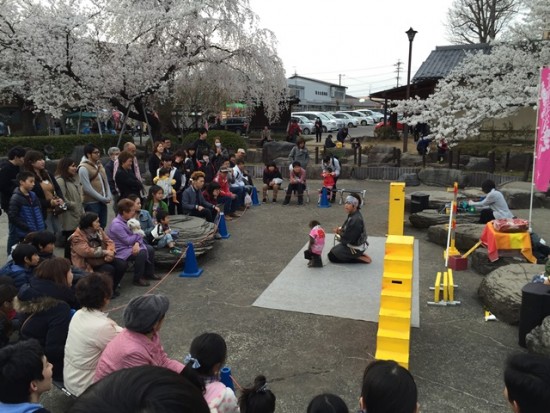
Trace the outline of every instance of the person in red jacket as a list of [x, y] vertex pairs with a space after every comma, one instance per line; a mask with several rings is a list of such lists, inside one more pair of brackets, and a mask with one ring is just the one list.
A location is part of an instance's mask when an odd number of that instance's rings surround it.
[[222, 166], [216, 175], [212, 183], [216, 183], [218, 186], [219, 195], [217, 195], [217, 202], [212, 204], [219, 204], [223, 203], [224, 207], [224, 213], [226, 216], [226, 218], [235, 218], [241, 216], [236, 213], [236, 211], [238, 204], [236, 201], [237, 195], [231, 192], [228, 180], [228, 174], [231, 169], [225, 165], [227, 161], [222, 164]]

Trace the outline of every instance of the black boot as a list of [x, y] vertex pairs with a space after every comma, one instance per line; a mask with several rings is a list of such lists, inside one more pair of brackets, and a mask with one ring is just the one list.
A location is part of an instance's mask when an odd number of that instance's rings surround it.
[[283, 205], [288, 205], [290, 201], [291, 196], [290, 195], [286, 195], [284, 201], [283, 200]]
[[322, 259], [321, 256], [317, 255], [313, 255], [311, 267], [316, 268], [323, 267]]
[[303, 194], [299, 194], [298, 197], [298, 205], [303, 205]]

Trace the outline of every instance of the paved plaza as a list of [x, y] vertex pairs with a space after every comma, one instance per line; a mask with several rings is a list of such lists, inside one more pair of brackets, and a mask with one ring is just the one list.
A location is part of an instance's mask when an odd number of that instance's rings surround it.
[[[169, 276], [152, 291], [169, 295], [171, 306], [160, 334], [167, 354], [181, 360], [187, 353], [192, 339], [203, 331], [219, 332], [228, 342], [228, 361], [237, 380], [241, 385], [250, 384], [256, 374], [265, 374], [277, 399], [277, 411], [284, 413], [304, 412], [310, 399], [319, 392], [333, 392], [343, 397], [352, 412], [357, 409], [363, 370], [375, 353], [377, 323], [262, 308], [251, 306], [307, 241], [308, 221], [316, 218], [328, 231], [345, 221], [344, 207], [336, 204], [327, 209], [318, 209], [313, 195], [311, 204], [300, 207], [293, 204], [283, 207], [280, 202], [263, 204], [248, 211], [239, 219], [228, 223], [231, 238], [221, 241], [198, 262], [205, 271], [200, 278], [180, 278], [177, 271]], [[436, 272], [443, 268], [442, 247], [428, 242], [426, 232], [415, 229], [405, 223], [405, 234], [415, 236], [420, 242], [420, 328], [412, 329], [410, 367], [419, 388], [419, 400], [422, 412], [509, 412], [502, 393], [503, 387], [502, 373], [505, 356], [522, 349], [517, 344], [518, 328], [501, 322], [485, 322], [476, 291], [482, 277], [470, 271], [456, 273], [455, 281], [459, 286], [455, 297], [463, 303], [458, 307], [429, 307], [425, 304], [432, 297], [428, 287], [433, 283]], [[386, 234], [387, 224], [389, 182], [341, 180], [339, 187], [367, 188], [367, 200], [363, 212], [369, 235], [381, 237]], [[44, 406], [57, 413], [65, 412], [71, 401], [55, 388], [43, 398]], [[122, 296], [111, 303], [113, 307], [123, 306], [132, 296], [145, 293], [144, 289], [132, 286], [129, 273], [122, 282]], [[542, 235], [550, 236], [550, 211], [537, 208], [534, 212], [534, 229]], [[7, 218], [5, 214], [0, 217], [0, 230], [4, 233], [0, 250], [4, 255], [7, 230]], [[122, 309], [110, 312], [111, 317], [121, 323]], [[317, 188], [321, 182], [310, 181], [310, 188]], [[527, 211], [515, 211], [520, 217], [527, 217]], [[415, 187], [406, 189], [411, 192], [427, 188]], [[359, 299], [357, 307], [367, 304]], [[338, 265], [329, 264], [337, 272]], [[364, 265], [366, 277], [369, 266]]]

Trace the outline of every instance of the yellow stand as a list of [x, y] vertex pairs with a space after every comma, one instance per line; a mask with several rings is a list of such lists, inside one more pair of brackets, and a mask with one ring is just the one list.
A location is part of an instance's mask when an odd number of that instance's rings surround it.
[[414, 253], [414, 237], [391, 235], [387, 237], [384, 261], [384, 272], [382, 278], [382, 286], [377, 336], [376, 359], [393, 360], [408, 369], [410, 344], [410, 329], [412, 305], [412, 288]]
[[[454, 284], [453, 271], [451, 268], [447, 268], [445, 272], [437, 272], [434, 287], [429, 288], [434, 291], [434, 301], [429, 301], [427, 305], [444, 306], [451, 306], [460, 305], [460, 301], [454, 301], [454, 289], [458, 287]], [[455, 245], [456, 218], [458, 202], [458, 183], [455, 182], [452, 189], [450, 188], [446, 190], [454, 192], [454, 196], [449, 213], [449, 218], [447, 242], [447, 246], [443, 253], [445, 262], [445, 267], [448, 267], [448, 258], [451, 256], [461, 256], [461, 254], [458, 250]], [[466, 253], [469, 255], [478, 245], [476, 247]], [[443, 293], [443, 297], [441, 300], [441, 290]]]
[[405, 183], [392, 182], [390, 185], [389, 202], [388, 229], [388, 235], [403, 235], [404, 231], [405, 194]]

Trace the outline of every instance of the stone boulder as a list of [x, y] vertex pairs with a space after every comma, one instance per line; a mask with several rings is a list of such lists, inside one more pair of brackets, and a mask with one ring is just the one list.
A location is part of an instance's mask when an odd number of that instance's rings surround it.
[[375, 146], [370, 149], [368, 156], [369, 166], [373, 166], [379, 164], [383, 164], [391, 162], [394, 160], [394, 147], [390, 146], [382, 145], [378, 145], [380, 146]]
[[[503, 187], [500, 189], [510, 209], [529, 209], [531, 201], [531, 195], [530, 190], [518, 189], [507, 187]], [[536, 192], [533, 198], [533, 208], [539, 208], [544, 206], [544, 201], [546, 197], [544, 193]]]
[[487, 158], [478, 157], [470, 156], [468, 162], [464, 167], [465, 170], [470, 171], [490, 171], [492, 167], [490, 160]]
[[442, 168], [423, 168], [418, 174], [420, 181], [425, 185], [445, 187], [453, 187], [454, 182], [458, 182], [459, 187], [463, 188], [467, 186], [469, 181], [468, 176], [463, 171], [454, 169]]
[[[481, 224], [470, 224], [466, 223], [457, 225], [455, 233], [455, 246], [460, 252], [464, 253], [474, 246], [478, 241], [485, 225]], [[447, 243], [447, 224], [443, 225], [438, 225], [430, 226], [428, 230], [428, 239], [429, 241], [441, 246], [446, 247]]]
[[288, 164], [288, 156], [295, 144], [289, 142], [281, 141], [273, 141], [271, 142], [266, 142], [262, 149], [262, 162], [265, 164], [273, 161], [277, 158], [283, 158], [287, 159]]
[[529, 352], [535, 353], [547, 356], [550, 356], [550, 316], [545, 317], [541, 325], [534, 328], [531, 332], [526, 335], [526, 345]]
[[397, 182], [405, 182], [406, 186], [406, 187], [419, 186], [420, 182], [416, 173], [405, 173], [398, 177]]
[[499, 259], [497, 261], [491, 262], [488, 257], [488, 253], [486, 249], [481, 246], [473, 252], [470, 257], [470, 265], [472, 270], [481, 275], [485, 275], [490, 273], [498, 268], [513, 264], [524, 263], [528, 263], [528, 261], [522, 256], [518, 254], [514, 254], [513, 256], [504, 256], [500, 255]]
[[531, 264], [512, 264], [494, 270], [483, 279], [478, 290], [478, 294], [485, 307], [495, 315], [500, 320], [513, 325], [518, 324], [522, 297], [522, 289], [524, 285], [531, 281], [533, 275], [544, 271], [544, 266]]
[[511, 153], [509, 158], [508, 165], [508, 170], [513, 171], [524, 171], [527, 163], [531, 162], [533, 155], [532, 153]]
[[[175, 241], [178, 247], [185, 251], [189, 242], [193, 243], [195, 253], [196, 257], [202, 255], [214, 247], [214, 224], [207, 221], [201, 218], [182, 215], [170, 216], [170, 227], [174, 230], [178, 230], [178, 237]], [[169, 253], [169, 248], [164, 248], [155, 250], [155, 264], [162, 266], [173, 266], [179, 257]], [[184, 263], [185, 254], [181, 262]]]
[[407, 167], [422, 166], [423, 164], [422, 156], [417, 154], [413, 153], [406, 152], [401, 155], [400, 163], [402, 167]]
[[[449, 216], [445, 214], [441, 214], [436, 210], [425, 210], [418, 213], [411, 214], [408, 219], [415, 228], [428, 228], [434, 225], [448, 224], [449, 220]], [[470, 223], [474, 223], [479, 221], [479, 216], [474, 214], [459, 214], [456, 219], [457, 224]]]

